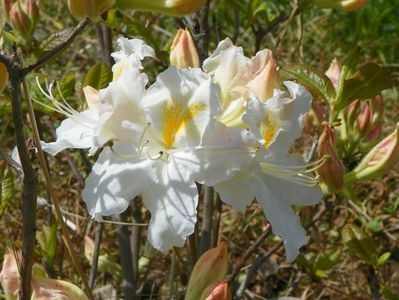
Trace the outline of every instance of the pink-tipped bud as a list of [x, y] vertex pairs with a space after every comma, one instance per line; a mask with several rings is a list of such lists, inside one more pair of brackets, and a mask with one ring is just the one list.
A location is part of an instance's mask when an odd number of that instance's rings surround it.
[[381, 119], [384, 111], [384, 101], [382, 96], [380, 95], [378, 95], [372, 99], [371, 102], [373, 116], [372, 119], [373, 126], [374, 125], [379, 122], [380, 122]]
[[314, 0], [314, 4], [319, 8], [324, 8], [339, 9], [347, 11], [352, 11], [358, 9], [359, 9], [367, 3], [367, 0]]
[[170, 57], [170, 61], [171, 65], [175, 66], [178, 68], [199, 68], [200, 64], [198, 53], [194, 42], [189, 31], [186, 29], [179, 29], [174, 40], [171, 48]]
[[326, 161], [322, 165], [317, 171], [321, 181], [327, 186], [329, 192], [333, 192], [341, 190], [343, 186], [344, 182], [343, 178], [345, 171], [344, 165], [336, 153], [334, 146], [334, 142], [335, 138], [334, 133], [327, 122], [323, 123], [324, 128], [322, 133], [320, 137], [317, 151], [320, 158], [326, 157]]
[[2, 63], [0, 61], [0, 93], [2, 92], [6, 85], [9, 77], [8, 72], [6, 66]]
[[360, 135], [360, 136], [364, 136], [369, 131], [372, 119], [372, 114], [370, 106], [368, 103], [366, 103], [362, 111], [358, 117], [357, 120], [357, 128]]
[[10, 20], [12, 25], [15, 30], [19, 32], [22, 36], [27, 37], [29, 37], [31, 33], [33, 26], [32, 22], [28, 15], [24, 12], [20, 5], [19, 1], [17, 1], [11, 6], [10, 15]]
[[206, 2], [206, 0], [149, 0], [116, 0], [116, 5], [118, 9], [125, 10], [134, 10], [145, 11], [158, 12], [178, 16], [191, 14], [195, 12], [200, 10]]
[[313, 101], [311, 107], [312, 105], [312, 111], [316, 117], [319, 124], [322, 124], [323, 122], [327, 122], [329, 117], [328, 113], [322, 102], [318, 101]]
[[33, 27], [35, 27], [40, 18], [40, 11], [37, 0], [26, 0], [26, 10], [33, 24]]
[[376, 141], [381, 136], [382, 130], [382, 123], [377, 123], [374, 128], [371, 129], [368, 135], [368, 140], [371, 141]]
[[352, 128], [354, 125], [359, 115], [360, 111], [360, 100], [353, 100], [346, 109], [344, 113], [348, 127]]
[[334, 88], [337, 90], [338, 88], [341, 70], [341, 66], [336, 58], [334, 58], [334, 59], [331, 63], [329, 68], [326, 72], [325, 75], [330, 79], [333, 84]]
[[202, 255], [199, 259], [195, 265], [191, 275], [187, 289], [185, 300], [196, 300], [201, 299], [201, 295], [207, 287], [220, 281], [224, 278], [227, 272], [228, 265], [227, 254], [227, 247], [225, 243], [221, 243], [218, 247], [209, 250]]
[[88, 85], [83, 88], [83, 90], [87, 104], [90, 109], [97, 108], [99, 104], [100, 100], [99, 99], [99, 91], [92, 87]]
[[359, 181], [372, 179], [385, 174], [393, 168], [398, 163], [399, 159], [399, 123], [398, 123], [394, 132], [389, 135], [378, 144], [365, 156], [357, 167], [352, 171], [345, 176], [345, 182], [351, 183]]
[[8, 250], [4, 257], [2, 268], [0, 275], [0, 282], [3, 289], [5, 293], [6, 299], [17, 299], [18, 294], [20, 287], [18, 266], [14, 255], [12, 250]]
[[266, 49], [257, 53], [253, 65], [260, 68], [256, 70], [254, 78], [249, 82], [248, 87], [249, 89], [260, 101], [265, 102], [273, 96], [274, 90], [280, 88], [280, 80], [279, 75], [277, 69], [276, 62], [271, 51]]
[[13, 1], [11, 0], [3, 0], [2, 5], [2, 11], [6, 20], [9, 20], [10, 16], [10, 12]]
[[223, 281], [222, 281], [213, 285], [205, 290], [200, 299], [211, 300], [230, 300], [232, 299], [232, 295], [230, 287], [227, 282]]

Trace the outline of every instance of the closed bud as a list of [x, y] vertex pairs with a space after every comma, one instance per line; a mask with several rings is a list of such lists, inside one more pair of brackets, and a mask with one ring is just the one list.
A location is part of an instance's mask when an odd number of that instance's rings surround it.
[[6, 66], [2, 63], [0, 61], [0, 93], [2, 92], [6, 85], [8, 80], [8, 72]]
[[372, 141], [376, 141], [380, 136], [382, 132], [382, 123], [378, 123], [373, 127], [368, 134], [368, 140], [372, 142]]
[[341, 70], [341, 66], [336, 58], [334, 58], [334, 59], [331, 63], [329, 68], [326, 72], [325, 75], [330, 79], [333, 84], [334, 88], [337, 90], [338, 88]]
[[360, 136], [364, 136], [370, 129], [370, 127], [372, 119], [372, 114], [370, 106], [367, 102], [357, 119], [357, 128], [360, 135]]
[[37, 0], [26, 0], [26, 8], [28, 15], [30, 18], [33, 24], [33, 27], [35, 27], [40, 18], [40, 12]]
[[101, 20], [101, 15], [106, 12], [109, 8], [113, 6], [116, 0], [68, 0], [68, 5], [72, 16], [78, 20], [88, 18], [92, 21], [97, 22]]
[[326, 122], [323, 124], [324, 128], [322, 133], [320, 137], [317, 151], [320, 158], [326, 157], [326, 160], [317, 171], [321, 181], [327, 186], [329, 192], [333, 192], [341, 190], [345, 181], [343, 180], [345, 171], [342, 161], [339, 158], [334, 148], [334, 142], [335, 138], [333, 130], [329, 126]]
[[350, 128], [354, 127], [354, 125], [359, 115], [360, 111], [360, 100], [355, 100], [351, 102], [344, 113], [346, 117], [347, 124]]
[[12, 0], [3, 0], [2, 5], [2, 10], [4, 14], [5, 19], [7, 19], [7, 21], [10, 17], [10, 12], [12, 4]]
[[190, 68], [188, 67], [197, 68], [200, 66], [199, 58], [197, 50], [193, 40], [188, 30], [179, 29], [177, 33], [171, 48], [170, 59], [170, 64], [179, 68]]
[[275, 60], [271, 51], [266, 49], [257, 53], [253, 65], [261, 68], [255, 71], [254, 78], [249, 82], [248, 87], [249, 89], [260, 101], [265, 102], [273, 96], [274, 90], [280, 88], [280, 81]]
[[8, 250], [4, 257], [2, 268], [0, 275], [0, 282], [2, 287], [5, 294], [5, 299], [18, 299], [18, 294], [20, 286], [19, 279], [19, 272], [17, 263], [12, 250]]
[[17, 1], [11, 6], [10, 15], [10, 20], [12, 25], [14, 29], [18, 32], [25, 38], [30, 38], [31, 33], [33, 26], [32, 22], [28, 15], [23, 10], [20, 5], [19, 1]]
[[382, 96], [380, 95], [378, 95], [371, 100], [372, 112], [373, 116], [372, 117], [372, 121], [373, 125], [374, 125], [380, 121], [382, 117], [384, 109], [384, 101]]
[[200, 299], [201, 300], [231, 300], [232, 296], [230, 288], [227, 282], [223, 281], [214, 284], [207, 288], [203, 293]]
[[399, 123], [398, 123], [393, 133], [392, 133], [379, 143], [365, 156], [357, 167], [352, 171], [345, 176], [345, 182], [352, 183], [363, 180], [367, 180], [372, 179], [385, 174], [390, 170], [398, 163], [399, 159]]
[[227, 256], [227, 249], [226, 244], [222, 243], [217, 247], [209, 250], [202, 255], [199, 259], [195, 265], [190, 278], [186, 293], [185, 300], [196, 300], [201, 299], [201, 295], [207, 287], [218, 282], [224, 278], [227, 272], [228, 265]]
[[206, 2], [206, 0], [116, 0], [116, 5], [119, 9], [126, 10], [134, 10], [145, 11], [158, 12], [166, 14], [178, 16], [191, 14], [201, 9]]
[[367, 3], [367, 0], [314, 0], [314, 4], [319, 8], [323, 8], [340, 9], [346, 11], [353, 11], [357, 9], [359, 9]]
[[99, 99], [99, 91], [92, 87], [88, 85], [83, 88], [83, 90], [86, 101], [87, 104], [90, 109], [97, 108], [99, 104], [100, 100]]

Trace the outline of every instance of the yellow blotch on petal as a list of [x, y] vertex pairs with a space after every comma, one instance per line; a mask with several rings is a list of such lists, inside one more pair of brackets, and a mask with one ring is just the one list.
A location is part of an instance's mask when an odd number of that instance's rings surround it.
[[277, 121], [273, 116], [271, 113], [267, 113], [264, 118], [263, 121], [260, 125], [260, 132], [265, 142], [264, 143], [264, 148], [268, 148], [272, 143], [274, 139], [279, 126]]
[[163, 139], [165, 144], [168, 148], [172, 148], [175, 141], [176, 136], [178, 132], [187, 127], [187, 126], [197, 115], [206, 110], [207, 106], [205, 103], [197, 103], [193, 104], [186, 108], [183, 107], [183, 103], [178, 103], [172, 102], [167, 105], [164, 113], [163, 122]]

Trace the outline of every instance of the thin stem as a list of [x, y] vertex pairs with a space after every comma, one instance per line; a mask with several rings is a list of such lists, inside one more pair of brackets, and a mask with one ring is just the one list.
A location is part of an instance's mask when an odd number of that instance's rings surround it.
[[41, 146], [39, 133], [35, 116], [33, 106], [32, 100], [29, 94], [28, 84], [24, 78], [23, 82], [23, 86], [24, 94], [31, 126], [32, 126], [33, 136], [38, 152], [40, 162], [49, 194], [50, 194], [57, 221], [60, 224], [63, 235], [63, 239], [71, 259], [71, 261], [76, 271], [81, 278], [87, 294], [90, 299], [94, 299], [86, 277], [77, 258], [76, 253], [72, 245], [72, 242], [69, 235], [68, 229], [63, 219], [61, 210], [59, 204], [58, 200], [55, 193], [45, 156]]
[[4, 54], [0, 54], [0, 61], [6, 64], [9, 75], [13, 118], [14, 123], [17, 147], [23, 171], [22, 206], [23, 228], [22, 234], [23, 238], [22, 259], [20, 270], [20, 278], [21, 284], [20, 295], [20, 299], [27, 300], [31, 298], [31, 284], [33, 260], [32, 260], [35, 243], [36, 225], [37, 193], [37, 174], [34, 169], [30, 160], [27, 148], [25, 142], [23, 114], [21, 104], [21, 92], [20, 88], [21, 82], [21, 78], [18, 73], [19, 67], [17, 55], [13, 55], [11, 58], [7, 58]]
[[[132, 284], [135, 290], [137, 290], [138, 281], [139, 275], [139, 262], [141, 243], [141, 227], [136, 226], [132, 228], [130, 239], [131, 248], [132, 254], [133, 272], [134, 280]], [[135, 223], [141, 223], [143, 220], [141, 208], [140, 197], [137, 197], [131, 201], [131, 206], [133, 221]]]
[[200, 236], [200, 241], [199, 254], [200, 256], [210, 248], [211, 244], [211, 235], [212, 225], [213, 211], [214, 189], [211, 187], [205, 187], [204, 198], [204, 204], [203, 215], [202, 226]]
[[31, 72], [40, 68], [41, 67], [48, 61], [54, 57], [71, 44], [74, 40], [87, 26], [90, 22], [87, 18], [79, 23], [63, 42], [59, 44], [54, 48], [45, 54], [34, 63], [26, 67], [19, 70], [19, 75], [22, 79], [24, 77]]
[[171, 263], [169, 275], [169, 299], [175, 299], [175, 280], [176, 262], [176, 252], [173, 251], [171, 255]]
[[215, 222], [213, 222], [212, 237], [211, 248], [213, 248], [217, 246], [219, 242], [220, 221], [221, 220], [222, 206], [223, 205], [219, 195], [217, 195], [215, 202]]
[[94, 287], [97, 272], [98, 268], [98, 261], [100, 253], [100, 247], [102, 238], [103, 228], [103, 224], [101, 223], [96, 223], [95, 241], [94, 246], [92, 262], [89, 278], [89, 285], [91, 289]]
[[270, 223], [268, 223], [264, 232], [257, 240], [244, 254], [240, 259], [240, 260], [234, 268], [233, 272], [227, 277], [226, 281], [229, 285], [233, 282], [240, 272], [245, 265], [247, 261], [250, 257], [263, 243], [267, 238], [269, 235], [271, 231], [271, 227]]

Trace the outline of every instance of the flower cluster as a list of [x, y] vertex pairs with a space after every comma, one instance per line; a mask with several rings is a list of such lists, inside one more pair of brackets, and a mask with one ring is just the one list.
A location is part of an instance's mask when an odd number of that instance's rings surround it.
[[306, 233], [290, 205], [313, 205], [321, 199], [321, 192], [313, 174], [323, 161], [306, 164], [297, 156], [288, 153], [291, 145], [302, 133], [304, 116], [310, 109], [312, 97], [303, 87], [293, 82], [285, 82], [281, 89], [274, 59], [270, 50], [260, 51], [254, 58], [246, 58], [241, 48], [237, 47], [228, 39], [222, 41], [214, 52], [203, 64], [202, 69], [193, 67], [179, 68], [173, 65], [159, 75], [150, 86], [141, 62], [146, 57], [155, 57], [154, 50], [141, 40], [119, 38], [120, 51], [113, 54], [116, 62], [113, 68], [114, 79], [107, 88], [97, 91], [90, 87], [84, 89], [88, 105], [88, 110], [77, 112], [67, 104], [54, 98], [51, 89], [42, 92], [53, 102], [56, 110], [68, 116], [57, 130], [57, 141], [43, 144], [44, 150], [53, 155], [67, 148], [89, 148], [92, 154], [101, 151], [99, 157], [86, 181], [83, 199], [91, 216], [95, 218], [122, 213], [136, 196], [141, 195], [145, 205], [151, 211], [151, 219], [148, 231], [148, 239], [157, 250], [166, 251], [175, 246], [183, 246], [187, 236], [193, 233], [197, 219], [196, 212], [198, 201], [197, 183], [214, 187], [223, 201], [242, 212], [256, 197], [272, 226], [273, 232], [282, 237], [290, 262], [297, 256], [299, 248], [307, 242]]

